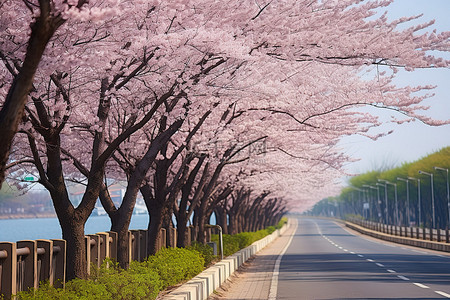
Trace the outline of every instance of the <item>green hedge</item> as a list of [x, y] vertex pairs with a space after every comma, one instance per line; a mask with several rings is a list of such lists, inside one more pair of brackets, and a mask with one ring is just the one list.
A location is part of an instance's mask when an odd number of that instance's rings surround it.
[[[172, 286], [190, 279], [198, 274], [216, 258], [213, 254], [212, 247], [195, 243], [187, 248], [166, 248], [161, 250], [155, 255], [142, 262], [133, 261], [128, 270], [123, 270], [115, 263], [109, 260], [105, 261], [100, 268], [91, 268], [91, 276], [89, 280], [76, 279], [66, 283], [65, 289], [58, 289], [46, 284], [41, 284], [40, 289], [17, 293], [16, 300], [34, 300], [61, 299], [65, 300], [116, 299], [156, 299], [160, 291]], [[231, 235], [224, 235], [224, 255], [228, 256], [248, 246], [254, 242], [270, 234], [283, 226], [288, 220], [283, 218], [277, 226], [272, 226], [266, 229], [251, 233], [247, 232]], [[213, 235], [212, 240], [218, 242], [218, 235]]]
[[[287, 222], [287, 218], [283, 217], [280, 221], [276, 226], [270, 226], [264, 230], [260, 230], [256, 232], [244, 232], [237, 234], [233, 235], [223, 234], [223, 244], [224, 256], [229, 256], [259, 240], [272, 233], [276, 230], [281, 228]], [[212, 235], [211, 240], [219, 244], [219, 235]]]
[[149, 257], [145, 262], [132, 262], [128, 270], [120, 269], [117, 264], [111, 261], [105, 261], [100, 269], [92, 268], [90, 280], [75, 279], [67, 283], [65, 289], [58, 289], [46, 284], [42, 285], [39, 289], [18, 293], [16, 299], [23, 300], [40, 299], [67, 299], [65, 300], [86, 299], [156, 299], [158, 293], [168, 287], [190, 279], [202, 271], [204, 266], [204, 259], [201, 253], [195, 250], [176, 248], [168, 248], [160, 250], [156, 255]]

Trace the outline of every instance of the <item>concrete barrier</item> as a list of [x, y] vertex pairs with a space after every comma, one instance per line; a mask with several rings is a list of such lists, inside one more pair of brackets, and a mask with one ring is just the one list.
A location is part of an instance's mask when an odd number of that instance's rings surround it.
[[401, 244], [419, 247], [427, 249], [441, 251], [446, 252], [450, 252], [450, 244], [444, 242], [430, 241], [417, 239], [409, 237], [403, 237], [391, 235], [373, 230], [365, 228], [356, 224], [349, 222], [345, 222], [345, 225], [350, 228], [363, 234], [376, 238], [384, 240]]
[[205, 300], [231, 276], [242, 264], [285, 232], [290, 225], [290, 220], [280, 229], [275, 231], [271, 234], [247, 247], [224, 259], [210, 267], [184, 284], [168, 294], [162, 297], [162, 299], [169, 300]]

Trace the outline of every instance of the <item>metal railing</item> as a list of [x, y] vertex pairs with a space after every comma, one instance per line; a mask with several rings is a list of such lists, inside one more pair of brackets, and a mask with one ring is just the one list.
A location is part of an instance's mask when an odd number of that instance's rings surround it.
[[428, 241], [432, 241], [450, 243], [449, 229], [439, 229], [416, 227], [409, 227], [390, 225], [354, 218], [350, 218], [347, 220], [362, 227], [375, 231], [395, 236], [412, 238], [417, 239]]

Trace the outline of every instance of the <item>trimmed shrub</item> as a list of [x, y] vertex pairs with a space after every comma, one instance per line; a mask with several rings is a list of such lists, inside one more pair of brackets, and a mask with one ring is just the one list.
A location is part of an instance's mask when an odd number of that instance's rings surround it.
[[161, 279], [163, 289], [189, 279], [203, 271], [204, 263], [204, 259], [198, 251], [179, 248], [166, 248], [160, 250], [157, 254], [148, 258], [143, 264], [145, 267], [152, 268], [157, 271]]
[[198, 242], [193, 242], [191, 246], [185, 247], [187, 248], [185, 249], [198, 251], [203, 257], [205, 261], [204, 266], [205, 268], [209, 266], [213, 261], [217, 259], [217, 258], [218, 257], [213, 254], [213, 248], [208, 245], [202, 244]]

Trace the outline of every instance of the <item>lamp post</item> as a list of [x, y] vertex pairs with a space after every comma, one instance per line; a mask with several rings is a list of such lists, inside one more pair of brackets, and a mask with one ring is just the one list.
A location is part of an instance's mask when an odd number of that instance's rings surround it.
[[389, 224], [388, 219], [388, 207], [387, 190], [387, 186], [386, 184], [376, 183], [377, 186], [381, 186], [385, 188], [385, 218], [386, 220], [385, 221], [387, 226]]
[[446, 168], [436, 167], [435, 165], [434, 169], [437, 170], [444, 171], [446, 172], [447, 194], [448, 213], [448, 217], [447, 228], [449, 228], [450, 224], [450, 199], [449, 182], [449, 170]]
[[399, 224], [399, 219], [398, 208], [397, 191], [397, 184], [395, 183], [390, 182], [386, 180], [380, 179], [378, 179], [378, 181], [383, 182], [387, 185], [391, 185], [394, 186], [395, 204], [395, 220], [397, 227]]
[[409, 227], [411, 223], [410, 218], [409, 200], [409, 181], [410, 180], [398, 177], [397, 176], [397, 180], [398, 180], [402, 181], [406, 183], [406, 188], [407, 206], [406, 211], [407, 213], [408, 225]]
[[431, 180], [431, 189], [432, 207], [432, 216], [433, 228], [436, 228], [435, 219], [435, 211], [434, 194], [433, 179], [433, 175], [434, 174], [419, 170], [418, 173], [430, 176]]
[[[359, 201], [357, 202], [362, 202], [363, 205], [364, 201], [364, 190], [362, 189], [351, 186], [351, 188], [359, 192], [360, 192], [359, 195], [358, 199]], [[362, 216], [364, 219], [364, 208], [362, 204]], [[361, 193], [360, 195], [361, 191], [363, 194], [361, 199]]]
[[409, 180], [413, 180], [418, 182], [418, 209], [419, 219], [418, 226], [422, 225], [421, 224], [421, 203], [420, 186], [420, 179], [412, 177], [408, 177]]
[[[380, 198], [379, 191], [378, 187], [374, 187], [369, 185], [364, 185], [362, 186], [370, 189], [378, 190], [377, 191], [377, 200], [378, 202], [377, 201], [378, 205], [380, 202]], [[374, 207], [376, 207], [375, 204]], [[379, 215], [378, 217], [380, 217]]]

